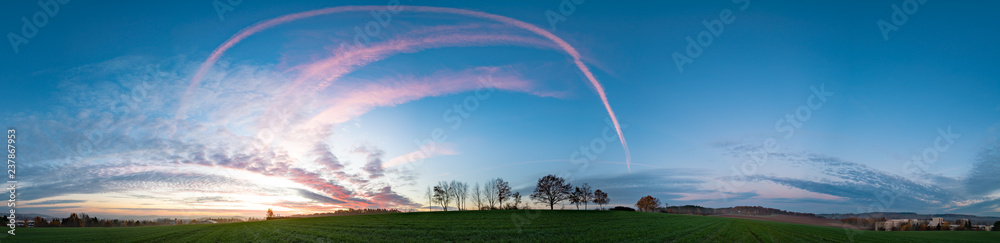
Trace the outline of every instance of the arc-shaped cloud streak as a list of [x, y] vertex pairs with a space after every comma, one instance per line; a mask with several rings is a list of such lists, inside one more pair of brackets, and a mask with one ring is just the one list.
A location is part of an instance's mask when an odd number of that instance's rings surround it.
[[[631, 157], [627, 144], [616, 116], [610, 105], [603, 87], [584, 63], [579, 52], [565, 41], [551, 33], [526, 22], [498, 15], [468, 10], [439, 7], [415, 6], [402, 6], [406, 11], [454, 14], [491, 20], [514, 26], [534, 33], [553, 41], [565, 52], [573, 58], [576, 65], [594, 87], [602, 101], [615, 127], [626, 156], [626, 164], [629, 171]], [[191, 90], [198, 85], [201, 79], [218, 60], [224, 52], [244, 39], [256, 33], [275, 26], [300, 19], [329, 14], [358, 11], [381, 10], [386, 6], [341, 6], [307, 11], [286, 15], [256, 23], [240, 31], [214, 50], [207, 60], [199, 67], [182, 99], [178, 109], [177, 118], [182, 118], [184, 109], [184, 99]]]
[[[459, 31], [482, 27], [484, 25], [458, 25], [456, 26], [438, 26], [420, 29], [411, 32], [405, 35], [432, 34], [429, 36], [411, 37], [389, 40], [358, 48], [343, 46], [334, 51], [330, 57], [306, 64], [298, 65], [290, 69], [299, 71], [297, 77], [293, 79], [292, 85], [283, 92], [278, 99], [283, 101], [293, 97], [310, 96], [328, 87], [342, 77], [369, 64], [374, 63], [394, 55], [402, 53], [412, 53], [435, 48], [465, 46], [484, 46], [500, 44], [519, 45], [538, 48], [559, 49], [556, 45], [544, 39], [533, 37], [528, 37], [502, 33], [479, 34], [455, 33]], [[287, 106], [282, 102], [273, 102], [267, 110], [270, 117], [280, 117], [281, 107]], [[307, 80], [315, 83], [303, 89], [301, 87]], [[315, 127], [311, 125], [327, 125], [314, 123], [307, 127]], [[339, 107], [332, 107], [327, 110], [333, 110]]]
[[[500, 33], [480, 34], [454, 33], [448, 33], [482, 26], [480, 25], [463, 25], [459, 26], [439, 26], [421, 29], [411, 32], [406, 35], [427, 34], [433, 35], [410, 38], [401, 38], [374, 43], [368, 46], [358, 48], [342, 47], [332, 53], [331, 57], [306, 64], [295, 66], [290, 70], [298, 70], [298, 74], [290, 87], [285, 90], [278, 100], [287, 100], [294, 97], [308, 96], [325, 89], [342, 77], [367, 65], [401, 53], [411, 53], [436, 48], [460, 46], [483, 46], [499, 44], [520, 45], [531, 47], [557, 49], [559, 48], [545, 39]], [[281, 117], [275, 113], [280, 113], [281, 107], [286, 106], [281, 102], [274, 102], [267, 110], [271, 117]], [[300, 88], [307, 81], [316, 82], [304, 89]], [[315, 128], [314, 125], [327, 125], [323, 124], [312, 123], [305, 127]], [[332, 107], [327, 110], [337, 111], [338, 107]], [[446, 89], [451, 87], [437, 86]], [[444, 32], [449, 34], [440, 34]]]
[[363, 66], [383, 59], [394, 54], [405, 52], [415, 52], [428, 49], [449, 46], [457, 46], [461, 44], [475, 45], [480, 44], [503, 43], [525, 44], [532, 46], [545, 46], [544, 40], [518, 36], [499, 34], [450, 34], [444, 35], [407, 39], [401, 39], [391, 40], [364, 48], [358, 48], [337, 53], [333, 56], [307, 65], [296, 66], [292, 69], [301, 69], [301, 74], [295, 80], [288, 92], [293, 92], [296, 87], [306, 81], [318, 76], [322, 77], [318, 83], [310, 91], [317, 91], [326, 88], [335, 80]]
[[341, 123], [367, 112], [376, 107], [397, 105], [425, 97], [431, 97], [480, 89], [517, 91], [541, 97], [556, 97], [561, 94], [557, 92], [532, 91], [531, 83], [510, 74], [496, 73], [501, 68], [493, 67], [482, 67], [455, 73], [445, 73], [422, 78], [413, 78], [408, 82], [385, 81], [378, 83], [371, 83], [353, 87], [351, 92], [342, 95], [330, 101], [331, 105], [308, 121], [303, 127], [312, 127], [327, 124]]

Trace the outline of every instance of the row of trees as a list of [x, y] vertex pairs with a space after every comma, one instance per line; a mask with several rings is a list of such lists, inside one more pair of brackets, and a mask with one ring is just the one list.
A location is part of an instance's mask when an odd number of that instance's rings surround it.
[[665, 206], [661, 210], [665, 209], [667, 213], [685, 214], [706, 215], [731, 214], [746, 215], [789, 215], [815, 217], [817, 215], [810, 213], [805, 213], [793, 212], [777, 209], [758, 206], [738, 206], [726, 208], [710, 208], [694, 205], [684, 205], [682, 206]]
[[[37, 216], [34, 219], [34, 227], [124, 227], [145, 226], [168, 225], [185, 224], [181, 221], [166, 219], [162, 219], [154, 221], [150, 220], [130, 220], [108, 219], [101, 219], [94, 217], [92, 217], [84, 213], [78, 214], [73, 212], [69, 217], [60, 219], [52, 219], [51, 221]], [[0, 221], [8, 222], [8, 218], [5, 216], [0, 219]], [[24, 220], [25, 225], [29, 224], [27, 219]], [[192, 220], [192, 224], [198, 221]]]
[[[523, 202], [521, 192], [514, 192], [507, 181], [500, 178], [487, 180], [482, 188], [477, 181], [471, 192], [467, 183], [456, 181], [440, 181], [436, 186], [428, 187], [425, 195], [428, 202], [428, 209], [433, 205], [438, 205], [446, 212], [452, 204], [458, 210], [467, 210], [468, 206], [465, 202], [472, 201], [475, 209], [484, 210], [507, 209], [525, 209], [529, 206]], [[579, 187], [574, 187], [563, 178], [552, 175], [548, 175], [539, 179], [538, 183], [530, 198], [540, 203], [547, 205], [553, 210], [556, 204], [568, 201], [579, 209], [582, 204], [586, 210], [591, 202], [600, 206], [609, 204], [608, 194], [600, 190], [594, 190], [586, 183]], [[470, 195], [472, 200], [467, 200]]]
[[555, 205], [564, 201], [568, 201], [579, 209], [580, 204], [584, 205], [584, 210], [592, 202], [601, 206], [609, 203], [607, 193], [600, 190], [591, 191], [591, 187], [586, 183], [579, 187], [574, 187], [563, 178], [550, 174], [539, 179], [534, 192], [529, 196], [534, 200], [547, 205], [553, 210]]
[[[318, 213], [308, 214], [296, 214], [289, 217], [293, 218], [298, 217], [309, 217], [332, 216], [351, 215], [374, 214], [397, 213], [401, 213], [401, 211], [394, 209], [367, 208], [361, 209], [357, 209], [350, 208], [346, 209], [342, 209], [331, 212]], [[274, 214], [269, 208], [269, 214]]]
[[[115, 220], [102, 220], [95, 217], [91, 217], [85, 213], [81, 214], [72, 213], [69, 217], [61, 219], [54, 219], [51, 221], [47, 221], [46, 219], [36, 216], [34, 220], [34, 227], [109, 227], [116, 226], [120, 227], [125, 226], [135, 226], [128, 224], [131, 222]], [[150, 223], [155, 223], [151, 221]]]
[[500, 178], [496, 178], [487, 181], [484, 187], [480, 187], [478, 181], [470, 193], [468, 183], [456, 181], [440, 181], [437, 186], [432, 187], [428, 187], [425, 195], [428, 200], [428, 204], [429, 210], [431, 205], [440, 205], [443, 210], [447, 211], [454, 201], [455, 208], [459, 210], [466, 210], [468, 198], [471, 194], [471, 200], [475, 205], [475, 209], [485, 210], [498, 209], [517, 209], [522, 208], [522, 198], [520, 192], [512, 192], [512, 189], [507, 182]]

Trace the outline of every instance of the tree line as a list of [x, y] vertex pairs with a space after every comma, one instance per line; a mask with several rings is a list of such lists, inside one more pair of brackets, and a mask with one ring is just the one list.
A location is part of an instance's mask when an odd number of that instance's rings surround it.
[[[514, 192], [507, 181], [500, 178], [495, 178], [486, 181], [481, 188], [478, 181], [470, 192], [468, 183], [456, 181], [441, 181], [435, 186], [427, 188], [425, 197], [428, 201], [428, 209], [435, 205], [439, 206], [446, 212], [453, 203], [456, 210], [468, 210], [467, 200], [474, 204], [474, 209], [483, 210], [498, 210], [529, 209], [528, 203], [523, 202], [521, 192]], [[589, 204], [593, 203], [601, 206], [609, 203], [608, 193], [598, 190], [594, 190], [586, 183], [578, 187], [574, 187], [563, 178], [551, 174], [539, 179], [535, 189], [529, 197], [539, 203], [547, 205], [553, 210], [555, 205], [564, 202], [569, 202], [579, 208], [582, 204], [586, 210]]]
[[[296, 214], [288, 217], [290, 218], [303, 217], [313, 217], [332, 216], [351, 215], [374, 214], [397, 213], [401, 213], [401, 211], [394, 209], [368, 208], [358, 209], [349, 208], [347, 209], [342, 209], [331, 212], [318, 213], [308, 214]], [[274, 212], [269, 209], [269, 212]]]
[[759, 206], [738, 206], [726, 208], [709, 208], [693, 205], [686, 205], [682, 206], [671, 206], [662, 208], [668, 213], [684, 214], [705, 215], [731, 214], [748, 215], [789, 215], [800, 216], [817, 217], [815, 214], [794, 212]]
[[521, 196], [519, 192], [513, 192], [509, 184], [501, 178], [495, 178], [487, 181], [483, 187], [477, 182], [470, 192], [468, 183], [456, 181], [440, 181], [437, 186], [428, 187], [425, 196], [428, 201], [428, 209], [430, 210], [432, 205], [439, 205], [445, 212], [454, 203], [454, 208], [458, 210], [467, 210], [469, 206], [466, 201], [470, 201], [475, 204], [475, 209], [484, 210], [509, 209], [516, 209], [523, 208]]
[[[185, 223], [185, 220], [171, 219], [164, 218], [155, 220], [131, 220], [109, 219], [101, 219], [96, 217], [92, 217], [85, 213], [78, 214], [72, 212], [68, 218], [57, 218], [50, 220], [37, 216], [34, 219], [34, 227], [126, 227], [151, 226], [189, 224], [194, 224], [208, 222], [208, 220], [214, 221], [218, 223], [222, 223], [242, 221], [230, 218], [211, 219], [199, 221], [194, 219]], [[7, 222], [8, 218], [4, 215], [0, 220]], [[24, 219], [24, 224], [28, 225], [30, 219]]]

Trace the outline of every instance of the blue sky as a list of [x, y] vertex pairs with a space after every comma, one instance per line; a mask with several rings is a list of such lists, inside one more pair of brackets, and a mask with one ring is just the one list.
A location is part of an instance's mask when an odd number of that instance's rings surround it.
[[[671, 205], [694, 204], [713, 207], [757, 205], [811, 213], [886, 211], [940, 212], [1000, 215], [1000, 172], [997, 139], [1000, 135], [1000, 81], [997, 72], [996, 22], [990, 17], [997, 4], [985, 1], [959, 3], [898, 1], [797, 3], [755, 0], [686, 2], [524, 1], [513, 2], [403, 1], [398, 9], [389, 1], [300, 1], [280, 4], [245, 1], [217, 8], [212, 1], [95, 3], [71, 1], [48, 12], [34, 2], [10, 3], [1, 10], [0, 27], [9, 32], [4, 54], [2, 125], [17, 129], [21, 210], [54, 215], [82, 212], [113, 217], [138, 216], [259, 215], [262, 208], [273, 207], [282, 214], [321, 212], [347, 207], [426, 208], [425, 188], [443, 179], [478, 183], [500, 176], [525, 195], [542, 175], [557, 174], [608, 192], [612, 205], [631, 205], [642, 196], [652, 195]], [[254, 32], [222, 49], [232, 36], [283, 16], [301, 16]], [[30, 20], [38, 13], [47, 16], [34, 35], [22, 31], [22, 16]], [[599, 90], [603, 90], [628, 145], [629, 161]], [[689, 55], [690, 41], [710, 33], [721, 25], [696, 55]], [[772, 142], [775, 146], [762, 161], [751, 158]], [[896, 29], [883, 34], [879, 22], [891, 23]], [[692, 58], [678, 69], [677, 54]], [[577, 59], [602, 87], [596, 89]], [[302, 18], [301, 12], [331, 10]], [[910, 8], [894, 17], [894, 7]], [[440, 136], [433, 147], [424, 142]]]

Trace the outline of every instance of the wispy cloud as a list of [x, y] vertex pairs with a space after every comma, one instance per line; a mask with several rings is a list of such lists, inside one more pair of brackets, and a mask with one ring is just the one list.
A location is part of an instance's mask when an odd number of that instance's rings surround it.
[[969, 175], [964, 178], [963, 183], [967, 192], [972, 195], [985, 196], [1000, 191], [1000, 143], [995, 143], [981, 149], [977, 155], [970, 171]]
[[[609, 102], [602, 84], [598, 81], [589, 68], [582, 60], [582, 56], [575, 48], [565, 41], [552, 33], [536, 26], [522, 21], [498, 15], [475, 11], [440, 7], [414, 6], [398, 6], [406, 11], [445, 14], [452, 14], [494, 21], [524, 30], [547, 39], [551, 41], [563, 51], [572, 57], [576, 66], [589, 82], [597, 93], [610, 117], [618, 135], [626, 156], [626, 166], [630, 169], [631, 156], [619, 122]], [[214, 50], [208, 59], [202, 63], [193, 77], [182, 99], [175, 117], [185, 117], [186, 106], [191, 101], [185, 101], [193, 89], [199, 85], [203, 78], [227, 50], [249, 36], [276, 26], [301, 19], [330, 14], [357, 11], [370, 11], [381, 10], [386, 7], [368, 6], [341, 6], [307, 11], [290, 14], [259, 22], [240, 31]], [[342, 62], [331, 62], [349, 70], [353, 64], [346, 65]], [[325, 86], [327, 82], [323, 82], [320, 86]], [[340, 77], [336, 73], [333, 78]]]
[[382, 60], [390, 56], [406, 52], [411, 52], [448, 46], [491, 45], [512, 43], [513, 44], [523, 44], [529, 46], [548, 46], [546, 42], [537, 38], [509, 35], [487, 34], [448, 34], [448, 35], [417, 38], [409, 38], [395, 39], [378, 43], [368, 47], [357, 48], [352, 46], [342, 46], [339, 51], [332, 53], [331, 57], [292, 68], [294, 70], [300, 70], [299, 76], [295, 79], [294, 88], [306, 82], [314, 80], [318, 83], [310, 85], [312, 91], [322, 90], [331, 85], [334, 81], [359, 68], [377, 61]]
[[46, 201], [42, 201], [29, 203], [29, 205], [35, 206], [36, 205], [44, 205], [61, 204], [78, 203], [82, 203], [86, 201], [84, 200], [44, 200]]
[[[803, 190], [842, 198], [847, 201], [829, 203], [831, 207], [847, 208], [843, 203], [866, 210], [935, 212], [946, 211], [984, 213], [988, 214], [995, 212], [991, 201], [983, 195], [997, 188], [988, 184], [969, 185], [968, 178], [983, 178], [988, 181], [1000, 172], [989, 170], [990, 158], [987, 152], [979, 157], [978, 165], [983, 168], [971, 171], [964, 181], [970, 193], [961, 187], [963, 180], [937, 175], [918, 175], [920, 178], [909, 178], [878, 170], [865, 165], [822, 154], [808, 153], [785, 153], [770, 154], [770, 164], [781, 164], [785, 167], [800, 167], [799, 170], [811, 172], [795, 176], [781, 176], [763, 173], [746, 176], [729, 176], [722, 179], [749, 181], [765, 181]], [[728, 155], [742, 159], [752, 151], [756, 150], [753, 146], [736, 143], [720, 145]], [[973, 211], [972, 205], [978, 208]]]
[[[547, 90], [536, 82], [521, 75], [514, 66], [461, 67], [465, 70], [443, 70], [418, 74], [398, 73], [364, 79], [359, 82], [334, 82], [362, 67], [394, 55], [441, 47], [511, 45], [560, 50], [566, 53], [599, 95], [616, 128], [618, 123], [601, 85], [583, 62], [575, 48], [551, 33], [521, 21], [487, 13], [449, 8], [406, 6], [407, 11], [457, 15], [485, 21], [466, 25], [419, 27], [368, 46], [335, 48], [312, 61], [282, 71], [270, 64], [231, 63], [222, 59], [222, 54], [245, 38], [272, 27], [303, 18], [340, 12], [377, 10], [385, 7], [349, 6], [303, 12], [266, 20], [242, 30], [217, 48], [205, 62], [193, 63], [182, 57], [163, 59], [124, 57], [72, 69], [60, 75], [59, 93], [64, 94], [52, 111], [6, 116], [25, 133], [23, 155], [38, 162], [25, 165], [24, 176], [33, 180], [22, 195], [28, 200], [55, 201], [56, 197], [72, 194], [95, 196], [104, 194], [133, 195], [124, 200], [149, 203], [151, 195], [194, 208], [215, 203], [232, 205], [239, 202], [286, 203], [312, 210], [324, 207], [387, 207], [414, 206], [418, 204], [392, 190], [398, 183], [389, 178], [413, 178], [413, 172], [385, 169], [414, 161], [414, 151], [386, 161], [383, 149], [371, 145], [353, 151], [365, 154], [364, 162], [354, 166], [343, 159], [328, 143], [334, 136], [334, 127], [380, 107], [389, 107], [426, 98], [484, 89], [518, 92], [541, 97], [565, 97], [566, 92]], [[456, 150], [442, 147], [421, 158], [454, 154]], [[628, 150], [621, 129], [618, 133], [629, 163]], [[298, 85], [311, 88], [303, 92]], [[92, 200], [78, 203], [93, 205]]]
[[[339, 202], [345, 207], [414, 205], [404, 197], [390, 197], [391, 201], [374, 201], [363, 197], [390, 194], [379, 187], [369, 194], [366, 189], [383, 183], [356, 179], [324, 143], [313, 142], [312, 153], [292, 155], [287, 147], [264, 143], [254, 123], [248, 123], [268, 105], [255, 99], [274, 95], [283, 79], [257, 68], [236, 67], [222, 79], [210, 81], [195, 91], [202, 106], [191, 106], [192, 118], [185, 120], [170, 120], [166, 111], [177, 102], [175, 96], [182, 90], [185, 65], [182, 60], [170, 60], [160, 63], [134, 58], [123, 58], [75, 69], [72, 80], [64, 83], [61, 92], [68, 92], [62, 113], [33, 114], [12, 117], [10, 123], [18, 127], [21, 133], [34, 134], [21, 140], [26, 149], [19, 151], [24, 156], [38, 158], [37, 162], [23, 165], [24, 176], [34, 182], [21, 193], [26, 200], [37, 200], [72, 194], [134, 193], [166, 192], [165, 197], [180, 203], [197, 204], [209, 202], [230, 202], [239, 198], [212, 196], [219, 193], [252, 194], [263, 191], [280, 191], [276, 186], [245, 180], [240, 173], [249, 173], [269, 178], [283, 178], [307, 189], [327, 195], [322, 197], [299, 193], [293, 195], [328, 203]], [[318, 171], [296, 166], [307, 160], [324, 166], [325, 170]], [[202, 194], [206, 196], [194, 197], [175, 198], [186, 193]], [[94, 82], [77, 82], [87, 78], [113, 80]], [[47, 200], [38, 203], [79, 202], [86, 202]], [[303, 138], [320, 139], [312, 134]]]
[[[681, 203], [692, 204], [708, 201], [710, 199], [687, 199], [693, 195], [705, 195], [712, 198], [718, 198], [718, 192], [700, 186], [711, 181], [706, 171], [686, 169], [655, 169], [608, 177], [591, 177], [575, 179], [576, 181], [585, 182], [593, 187], [609, 193], [611, 204], [622, 205], [632, 205], [639, 198], [647, 195], [651, 195], [671, 204]], [[751, 193], [743, 195], [731, 194], [730, 198], [746, 198], [755, 195]]]
[[341, 204], [345, 203], [345, 201], [335, 199], [308, 191], [309, 190], [305, 190], [299, 189], [298, 191], [299, 193], [302, 197], [310, 199], [317, 202], [330, 204], [334, 205]]
[[368, 173], [370, 179], [375, 179], [384, 176], [385, 169], [383, 167], [382, 157], [384, 153], [381, 149], [376, 148], [372, 148], [365, 146], [361, 146], [354, 149], [354, 152], [366, 154], [366, 162], [362, 170]]
[[456, 145], [452, 143], [442, 142], [443, 143], [425, 144], [415, 151], [404, 154], [393, 158], [383, 165], [384, 167], [389, 168], [409, 163], [444, 155], [454, 155], [459, 154], [455, 148]]
[[338, 90], [349, 90], [326, 102], [330, 104], [325, 110], [311, 118], [305, 126], [308, 127], [342, 123], [378, 107], [392, 106], [428, 97], [432, 97], [482, 89], [495, 89], [528, 93], [543, 97], [557, 96], [559, 92], [536, 91], [533, 83], [509, 73], [500, 72], [500, 67], [482, 67], [458, 72], [443, 71], [430, 76], [417, 78], [409, 77], [388, 78], [384, 80], [353, 86], [338, 87]]

